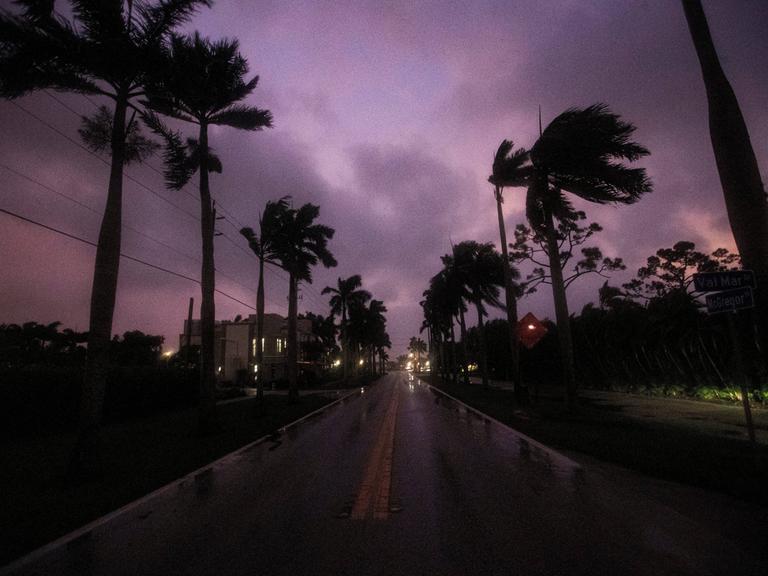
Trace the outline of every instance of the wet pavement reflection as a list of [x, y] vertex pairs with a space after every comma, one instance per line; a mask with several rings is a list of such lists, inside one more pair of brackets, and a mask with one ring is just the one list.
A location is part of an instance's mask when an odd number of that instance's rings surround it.
[[106, 575], [139, 574], [357, 574], [742, 574], [754, 568], [753, 558], [740, 557], [731, 544], [652, 501], [623, 492], [622, 486], [591, 475], [574, 461], [474, 411], [430, 387], [411, 374], [394, 373], [362, 389], [341, 404], [233, 454], [143, 500], [63, 544], [40, 552], [11, 573], [18, 574]]

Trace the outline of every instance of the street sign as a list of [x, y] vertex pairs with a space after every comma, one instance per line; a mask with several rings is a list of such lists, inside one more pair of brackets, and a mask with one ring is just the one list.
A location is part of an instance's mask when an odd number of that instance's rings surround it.
[[547, 334], [548, 330], [532, 313], [528, 313], [521, 319], [517, 322], [517, 335], [519, 340], [526, 348], [531, 349]]
[[715, 293], [706, 296], [706, 303], [708, 312], [712, 313], [727, 312], [750, 308], [754, 308], [753, 290], [748, 286]]
[[709, 292], [748, 287], [755, 288], [755, 278], [753, 270], [730, 270], [728, 271], [701, 273], [697, 273], [693, 275], [694, 286], [697, 291], [704, 292]]

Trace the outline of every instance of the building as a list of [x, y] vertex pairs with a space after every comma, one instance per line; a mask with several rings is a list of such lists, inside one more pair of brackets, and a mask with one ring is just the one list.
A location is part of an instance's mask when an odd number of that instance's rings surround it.
[[[263, 370], [266, 383], [287, 377], [287, 319], [277, 314], [266, 313], [264, 317], [263, 335], [261, 344], [263, 352], [263, 367], [256, 367], [256, 341], [257, 323], [255, 313], [243, 319], [215, 321], [215, 357], [218, 381], [223, 382], [230, 382], [246, 385], [253, 382], [256, 370]], [[318, 371], [319, 365], [308, 358], [308, 343], [317, 341], [317, 337], [312, 333], [312, 320], [299, 318], [297, 322], [299, 349], [299, 375], [304, 371]], [[191, 346], [201, 345], [201, 327], [200, 320], [192, 320], [190, 338]], [[188, 322], [184, 320], [184, 333], [179, 335], [179, 349], [186, 345]]]

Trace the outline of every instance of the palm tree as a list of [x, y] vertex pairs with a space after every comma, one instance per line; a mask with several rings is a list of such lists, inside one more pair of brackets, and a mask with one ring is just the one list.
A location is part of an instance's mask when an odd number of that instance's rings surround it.
[[494, 195], [496, 202], [503, 261], [503, 266], [506, 308], [511, 356], [512, 377], [515, 397], [519, 401], [523, 401], [523, 391], [520, 373], [519, 358], [519, 345], [516, 333], [518, 314], [517, 307], [516, 288], [514, 284], [512, 270], [510, 265], [504, 218], [502, 208], [504, 187], [518, 187], [526, 185], [526, 181], [530, 174], [530, 164], [528, 160], [528, 151], [522, 148], [514, 150], [514, 143], [509, 140], [503, 140], [496, 152], [492, 167], [492, 173], [487, 180], [494, 186]]
[[496, 251], [491, 243], [480, 244], [471, 241], [461, 243], [462, 251], [465, 255], [467, 269], [467, 286], [469, 294], [469, 301], [475, 305], [478, 318], [477, 326], [479, 335], [479, 361], [483, 386], [488, 386], [487, 365], [487, 346], [483, 318], [487, 313], [484, 306], [484, 302], [497, 307], [503, 306], [499, 300], [499, 287], [504, 285], [504, 268], [501, 255]]
[[427, 347], [425, 342], [421, 339], [417, 337], [411, 337], [408, 348], [412, 353], [416, 354], [417, 359], [416, 364], [416, 368], [415, 372], [421, 372], [421, 354], [427, 352]]
[[199, 418], [200, 432], [205, 433], [216, 427], [215, 418], [215, 272], [214, 262], [215, 204], [212, 199], [209, 181], [210, 172], [221, 173], [222, 165], [209, 146], [208, 127], [214, 125], [227, 126], [244, 130], [257, 131], [272, 125], [271, 112], [239, 103], [254, 91], [258, 82], [258, 76], [245, 80], [248, 70], [247, 60], [239, 53], [238, 41], [225, 39], [213, 42], [196, 32], [191, 36], [172, 35], [167, 51], [162, 73], [153, 78], [148, 94], [150, 107], [161, 114], [198, 125], [198, 139], [188, 138], [184, 146], [179, 135], [167, 129], [154, 114], [147, 114], [145, 120], [152, 129], [163, 136], [166, 142], [166, 179], [168, 187], [178, 190], [198, 171], [201, 209], [202, 259], [201, 290], [201, 376]]
[[387, 311], [387, 309], [383, 302], [379, 300], [372, 299], [365, 310], [364, 321], [363, 343], [368, 352], [369, 366], [372, 375], [375, 373], [375, 358], [377, 348], [381, 348], [387, 345], [388, 337], [386, 337], [386, 319], [384, 315]]
[[700, 63], [708, 101], [710, 135], [722, 187], [731, 229], [745, 268], [755, 270], [759, 288], [755, 294], [758, 309], [760, 336], [764, 354], [768, 354], [768, 205], [759, 169], [746, 125], [736, 96], [720, 64], [700, 0], [683, 0], [683, 6], [691, 35]]
[[314, 222], [319, 215], [319, 206], [308, 203], [297, 209], [289, 209], [281, 220], [281, 227], [275, 243], [276, 258], [289, 274], [289, 299], [287, 349], [289, 389], [289, 398], [293, 401], [298, 400], [297, 333], [297, 295], [299, 282], [312, 283], [311, 268], [319, 262], [326, 267], [336, 266], [337, 262], [327, 247], [327, 242], [334, 236], [334, 229]]
[[544, 130], [530, 151], [532, 169], [526, 201], [526, 214], [531, 227], [544, 236], [549, 260], [567, 404], [573, 408], [576, 398], [576, 385], [572, 337], [565, 288], [554, 219], [573, 218], [574, 211], [564, 194], [568, 192], [594, 203], [614, 203], [631, 204], [653, 188], [643, 169], [624, 166], [620, 160], [634, 161], [648, 154], [648, 150], [629, 139], [636, 128], [610, 112], [605, 104], [597, 104], [583, 109], [571, 108], [560, 114]]
[[322, 290], [322, 294], [333, 294], [330, 300], [331, 312], [334, 316], [340, 316], [341, 320], [340, 329], [340, 334], [342, 346], [343, 378], [347, 380], [349, 357], [348, 351], [349, 345], [347, 329], [348, 312], [353, 305], [366, 303], [371, 298], [371, 294], [367, 291], [360, 289], [362, 285], [361, 275], [353, 275], [346, 279], [338, 278], [336, 288], [328, 286]]
[[[468, 376], [466, 364], [466, 325], [464, 320], [466, 288], [462, 281], [453, 264], [454, 260], [452, 255], [446, 255], [440, 258], [443, 263], [443, 269], [430, 279], [430, 292], [437, 315], [444, 317], [449, 332], [451, 344], [450, 364], [452, 380], [455, 384], [458, 379], [459, 364], [461, 364], [461, 369], [466, 383], [468, 383]], [[461, 362], [457, 362], [457, 347], [455, 337], [455, 327], [454, 318], [458, 319], [461, 337]]]
[[193, 14], [199, 6], [210, 6], [210, 0], [161, 0], [152, 4], [118, 0], [72, 0], [70, 4], [73, 17], [71, 22], [54, 12], [54, 1], [20, 0], [23, 12], [19, 17], [4, 10], [0, 13], [0, 94], [4, 97], [15, 98], [36, 90], [51, 89], [105, 97], [112, 101], [112, 109], [102, 106], [93, 118], [84, 118], [80, 134], [93, 151], [109, 153], [111, 157], [106, 204], [98, 239], [90, 304], [87, 364], [81, 399], [79, 432], [71, 463], [72, 472], [81, 473], [98, 466], [99, 456], [97, 450], [107, 372], [109, 346], [115, 305], [121, 246], [123, 169], [130, 162], [144, 160], [156, 147], [141, 135], [136, 118], [136, 99], [142, 95], [147, 75], [153, 72], [169, 33]]
[[[474, 241], [463, 241], [453, 247], [452, 254], [442, 257], [447, 273], [458, 288], [458, 293], [462, 299], [474, 305], [478, 315], [478, 328], [480, 335], [479, 361], [483, 383], [487, 386], [487, 380], [485, 354], [486, 347], [484, 341], [483, 318], [486, 313], [484, 306], [484, 301], [500, 308], [499, 293], [499, 286], [504, 286], [504, 277], [502, 257], [494, 248], [491, 243], [478, 243]], [[461, 338], [466, 339], [466, 331]], [[510, 276], [512, 271], [510, 267]]]
[[264, 379], [263, 356], [263, 334], [265, 305], [264, 282], [264, 267], [265, 263], [277, 265], [276, 240], [281, 228], [281, 219], [289, 209], [288, 198], [284, 197], [276, 201], [267, 202], [264, 212], [259, 219], [259, 233], [248, 227], [240, 229], [241, 234], [248, 240], [250, 247], [259, 260], [259, 272], [257, 292], [257, 305], [256, 356], [255, 360], [256, 370], [257, 398], [260, 403], [263, 399], [263, 385]]

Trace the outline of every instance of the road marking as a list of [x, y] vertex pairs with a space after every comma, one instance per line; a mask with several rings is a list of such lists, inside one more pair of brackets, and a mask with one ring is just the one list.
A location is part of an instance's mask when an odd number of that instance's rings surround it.
[[355, 500], [350, 517], [354, 520], [362, 520], [372, 515], [376, 519], [388, 519], [390, 511], [390, 498], [395, 428], [399, 401], [399, 386], [396, 385], [380, 430], [366, 466], [366, 470]]

